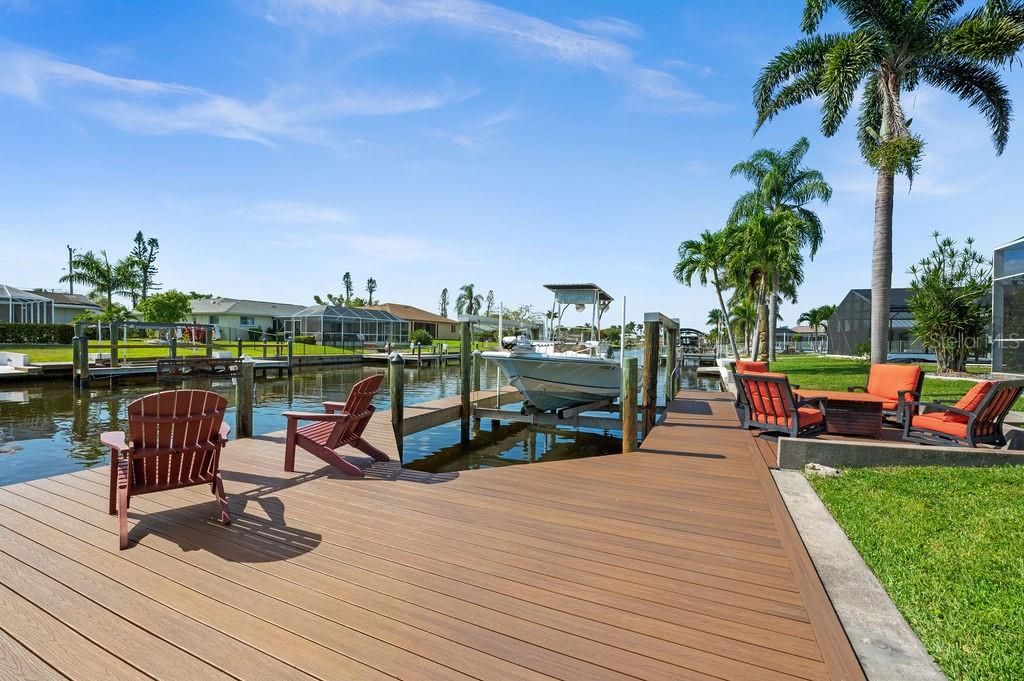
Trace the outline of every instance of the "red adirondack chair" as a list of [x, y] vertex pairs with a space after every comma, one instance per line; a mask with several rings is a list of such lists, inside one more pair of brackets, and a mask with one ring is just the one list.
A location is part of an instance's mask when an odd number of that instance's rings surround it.
[[973, 447], [979, 444], [1006, 445], [1006, 440], [1002, 430], [1005, 417], [1024, 390], [1024, 380], [980, 381], [953, 406], [934, 402], [922, 402], [912, 401], [907, 403], [907, 417], [904, 424], [904, 439], [929, 444], [949, 444]]
[[[338, 455], [335, 450], [346, 445], [351, 446], [379, 461], [390, 461], [388, 455], [365, 440], [362, 435], [376, 408], [370, 402], [379, 390], [384, 376], [378, 373], [355, 384], [345, 402], [324, 402], [325, 413], [284, 412], [287, 422], [287, 436], [285, 460], [285, 471], [294, 472], [295, 450], [298, 446], [346, 473], [355, 476], [363, 476], [362, 469]], [[310, 425], [298, 427], [299, 421], [313, 421]]]
[[827, 402], [820, 398], [797, 400], [792, 391], [792, 387], [784, 374], [763, 372], [757, 373], [737, 374], [739, 390], [743, 393], [746, 407], [743, 424], [745, 428], [756, 428], [764, 432], [782, 432], [794, 437], [817, 434], [826, 430], [827, 416]]
[[127, 548], [127, 512], [132, 496], [154, 492], [208, 483], [220, 504], [220, 521], [230, 525], [231, 518], [225, 497], [219, 467], [220, 451], [227, 441], [229, 426], [222, 421], [228, 404], [226, 399], [212, 392], [197, 390], [174, 390], [150, 394], [132, 402], [128, 407], [128, 435], [121, 431], [101, 433], [100, 441], [111, 450], [109, 513], [119, 515], [120, 549]]

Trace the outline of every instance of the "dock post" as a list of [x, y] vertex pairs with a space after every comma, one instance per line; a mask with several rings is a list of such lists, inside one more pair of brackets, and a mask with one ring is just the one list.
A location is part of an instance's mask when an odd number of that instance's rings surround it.
[[460, 369], [461, 409], [461, 425], [460, 440], [463, 445], [468, 444], [470, 439], [471, 391], [471, 357], [472, 331], [470, 322], [462, 322], [460, 330]]
[[212, 358], [213, 348], [213, 326], [207, 327], [205, 337], [205, 356], [208, 358]]
[[622, 426], [622, 453], [634, 452], [637, 448], [637, 384], [638, 360], [634, 357], [625, 358], [622, 370], [622, 381], [620, 403]]
[[660, 357], [660, 344], [661, 324], [657, 321], [645, 321], [644, 326], [645, 339], [644, 344], [644, 368], [642, 380], [642, 407], [643, 423], [640, 433], [643, 440], [653, 428], [656, 420], [657, 388], [657, 380]]
[[[481, 381], [483, 360], [481, 351], [477, 349], [472, 352], [472, 388], [474, 392], [479, 392], [481, 389]], [[481, 419], [477, 418], [474, 418], [474, 426], [479, 427]]]
[[289, 374], [291, 374], [293, 369], [294, 351], [293, 338], [289, 337], [287, 340], [287, 369]]
[[89, 370], [90, 372], [89, 361], [88, 337], [83, 334], [80, 338], [79, 359], [79, 375], [78, 379], [80, 388], [89, 388]]
[[77, 387], [78, 376], [80, 365], [80, 337], [76, 334], [72, 339], [72, 387], [73, 389]]
[[403, 459], [404, 445], [404, 375], [405, 361], [399, 352], [395, 351], [389, 356], [389, 396], [392, 426], [399, 456], [400, 463]]
[[243, 342], [240, 336], [237, 340], [237, 357], [241, 359], [243, 352]]
[[169, 353], [169, 357], [173, 359], [177, 357], [177, 338], [173, 335], [171, 335], [168, 341]]
[[116, 321], [112, 321], [110, 324], [110, 364], [112, 367], [119, 365], [119, 346], [120, 324]]
[[255, 368], [253, 362], [239, 362], [240, 368], [236, 388], [236, 415], [235, 430], [236, 438], [247, 438], [252, 437], [253, 427], [253, 404], [255, 384]]
[[666, 404], [670, 403], [675, 397], [678, 390], [676, 372], [675, 374], [677, 354], [676, 346], [678, 330], [669, 328], [667, 332], [665, 387]]

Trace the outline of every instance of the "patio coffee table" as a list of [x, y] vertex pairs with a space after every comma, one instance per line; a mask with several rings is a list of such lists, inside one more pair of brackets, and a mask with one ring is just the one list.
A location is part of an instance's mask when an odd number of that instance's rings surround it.
[[887, 400], [870, 394], [855, 392], [820, 390], [793, 390], [799, 399], [825, 398], [827, 402], [827, 432], [833, 434], [866, 436], [877, 438], [881, 437], [882, 421], [882, 404]]

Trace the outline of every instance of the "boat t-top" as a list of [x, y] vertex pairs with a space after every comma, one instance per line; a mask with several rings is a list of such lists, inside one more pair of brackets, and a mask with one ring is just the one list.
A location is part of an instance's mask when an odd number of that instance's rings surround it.
[[[501, 350], [482, 353], [483, 358], [496, 363], [512, 385], [524, 396], [525, 408], [548, 412], [613, 400], [619, 396], [621, 388], [621, 369], [617, 360], [613, 359], [610, 344], [600, 339], [600, 320], [614, 299], [596, 284], [583, 284], [549, 284], [544, 287], [553, 292], [554, 299], [542, 341], [531, 339], [527, 333], [501, 339]], [[591, 307], [592, 315], [588, 339], [583, 336], [571, 337], [562, 326], [563, 315], [571, 306], [579, 313]]]

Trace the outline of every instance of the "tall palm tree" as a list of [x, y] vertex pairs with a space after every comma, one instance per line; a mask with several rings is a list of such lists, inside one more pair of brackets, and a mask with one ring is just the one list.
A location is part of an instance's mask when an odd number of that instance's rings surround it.
[[475, 288], [474, 284], [465, 284], [460, 287], [455, 304], [457, 314], [464, 314], [472, 315], [479, 314], [483, 304], [484, 300], [483, 296], [475, 293]]
[[836, 305], [822, 305], [824, 306], [815, 307], [801, 314], [797, 321], [799, 323], [806, 323], [814, 329], [814, 341], [815, 351], [821, 351], [820, 334], [823, 329], [827, 330], [828, 326], [828, 320], [836, 310]]
[[60, 278], [63, 283], [72, 282], [90, 286], [93, 292], [104, 304], [106, 310], [111, 311], [114, 306], [113, 297], [116, 295], [127, 296], [140, 285], [139, 279], [140, 263], [134, 258], [130, 256], [111, 264], [105, 250], [101, 250], [98, 255], [91, 251], [73, 255], [71, 271]]
[[757, 308], [749, 297], [738, 293], [731, 299], [729, 308], [733, 325], [741, 334], [744, 340], [744, 350], [749, 355], [753, 354], [751, 333], [756, 323], [757, 317]]
[[728, 332], [731, 348], [735, 359], [739, 360], [739, 353], [729, 320], [729, 316], [723, 296], [723, 271], [726, 265], [727, 249], [724, 233], [704, 230], [698, 240], [688, 240], [681, 243], [678, 249], [679, 260], [674, 268], [674, 277], [681, 283], [691, 287], [694, 276], [704, 287], [710, 281], [715, 289], [721, 311]]
[[730, 228], [732, 246], [728, 258], [728, 267], [739, 290], [744, 292], [756, 303], [758, 314], [757, 350], [752, 355], [759, 359], [767, 359], [774, 342], [772, 333], [773, 321], [770, 317], [769, 298], [780, 294], [794, 300], [796, 289], [803, 281], [803, 260], [798, 232], [793, 223], [798, 218], [787, 212], [755, 214], [741, 223]]
[[[735, 224], [760, 213], [790, 212], [793, 219], [786, 222], [794, 229], [801, 247], [807, 247], [813, 260], [824, 238], [824, 228], [818, 215], [806, 205], [815, 200], [827, 205], [833, 191], [821, 172], [801, 165], [810, 145], [806, 137], [802, 137], [785, 152], [772, 149], [759, 149], [750, 158], [735, 165], [730, 174], [734, 176], [739, 175], [752, 182], [753, 188], [739, 197], [733, 207], [729, 222]], [[769, 299], [769, 337], [774, 338], [777, 328], [780, 289], [773, 286]], [[775, 360], [775, 343], [769, 344], [769, 359]]]
[[[1012, 104], [998, 68], [1010, 65], [1024, 46], [1024, 5], [1018, 0], [987, 0], [979, 7], [961, 12], [967, 0], [806, 0], [801, 28], [808, 35], [780, 53], [764, 68], [753, 89], [758, 128], [786, 109], [813, 98], [821, 99], [822, 133], [829, 138], [838, 131], [863, 83], [857, 129], [862, 156], [877, 173], [872, 271], [871, 328], [871, 361], [885, 363], [888, 352], [888, 328], [892, 272], [892, 233], [894, 176], [905, 173], [911, 181], [920, 164], [923, 140], [910, 131], [911, 122], [904, 113], [901, 96], [923, 84], [945, 90], [979, 111], [988, 123], [997, 155], [1002, 153], [1008, 140]], [[826, 34], [817, 32], [825, 14], [833, 6], [843, 14], [851, 30]]]

